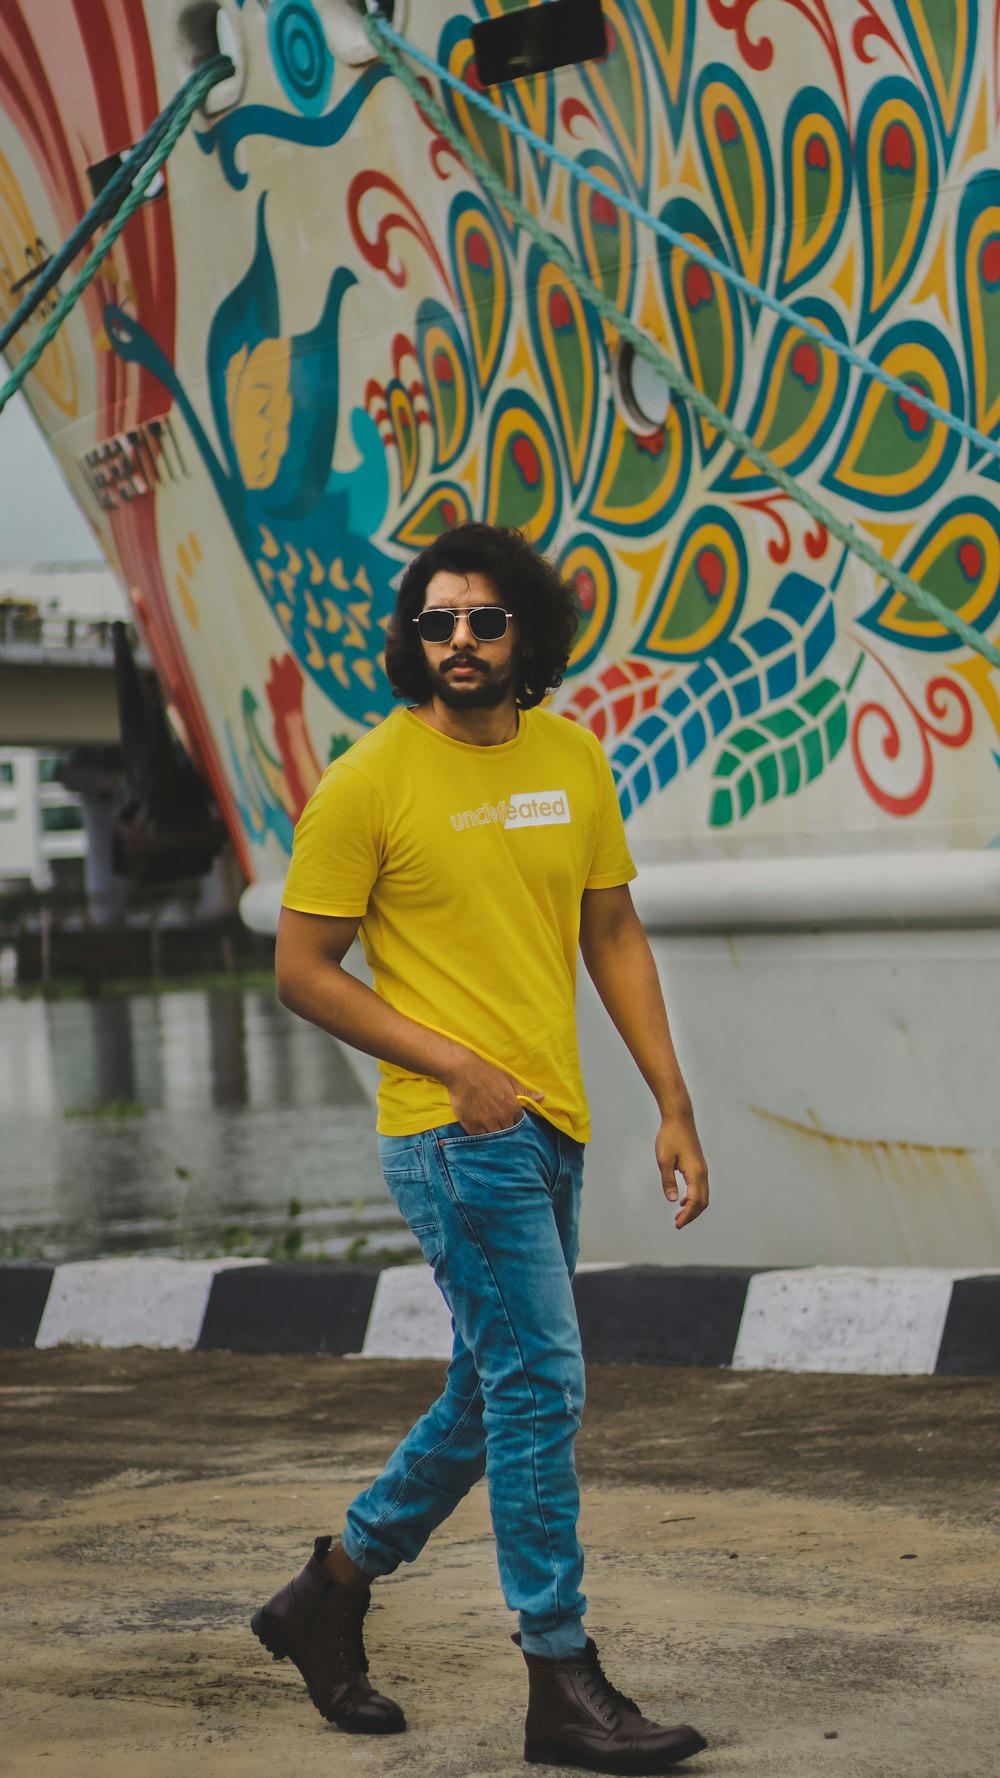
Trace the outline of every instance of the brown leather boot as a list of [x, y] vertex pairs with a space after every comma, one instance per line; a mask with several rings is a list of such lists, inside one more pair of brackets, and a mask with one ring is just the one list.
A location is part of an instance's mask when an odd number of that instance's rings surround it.
[[367, 1678], [368, 1664], [363, 1643], [363, 1620], [372, 1596], [369, 1585], [344, 1585], [330, 1574], [323, 1560], [333, 1541], [329, 1535], [315, 1540], [313, 1553], [303, 1571], [252, 1615], [251, 1629], [276, 1660], [291, 1659], [305, 1681], [312, 1702], [326, 1720], [352, 1733], [375, 1734], [402, 1732], [406, 1726], [404, 1714], [396, 1703], [374, 1690]]
[[[644, 1717], [636, 1704], [611, 1685], [602, 1670], [593, 1639], [588, 1638], [585, 1649], [565, 1659], [551, 1659], [522, 1652], [529, 1671], [529, 1703], [526, 1717], [524, 1759], [530, 1763], [561, 1765], [610, 1774], [657, 1775], [708, 1746], [704, 1738], [688, 1725], [666, 1728]], [[520, 1633], [511, 1638], [520, 1647]]]

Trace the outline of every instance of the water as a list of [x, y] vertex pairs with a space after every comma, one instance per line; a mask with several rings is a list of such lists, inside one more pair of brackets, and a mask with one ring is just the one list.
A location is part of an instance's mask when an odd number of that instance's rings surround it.
[[136, 1253], [191, 1257], [230, 1252], [368, 1257], [381, 1248], [402, 1256], [419, 1252], [388, 1195], [378, 1164], [373, 1107], [336, 1042], [286, 1011], [269, 990], [233, 989], [219, 992], [189, 991], [60, 1002], [0, 1000], [0, 1256], [71, 1260]]

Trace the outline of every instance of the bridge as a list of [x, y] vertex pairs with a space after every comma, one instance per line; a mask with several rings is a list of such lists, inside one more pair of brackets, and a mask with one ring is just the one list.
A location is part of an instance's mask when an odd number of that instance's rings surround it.
[[[110, 620], [30, 613], [16, 609], [0, 610], [0, 746], [65, 747], [118, 743], [120, 737]], [[150, 665], [134, 628], [128, 625], [129, 640], [138, 666]]]

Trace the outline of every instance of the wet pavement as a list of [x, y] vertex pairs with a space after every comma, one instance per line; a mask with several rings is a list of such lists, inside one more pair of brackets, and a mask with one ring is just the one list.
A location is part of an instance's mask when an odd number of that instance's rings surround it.
[[[262, 1778], [359, 1772], [433, 1778], [512, 1778], [520, 1772], [525, 1676], [498, 1584], [485, 1487], [476, 1488], [415, 1564], [378, 1583], [366, 1633], [374, 1682], [404, 1704], [410, 1730], [385, 1742], [346, 1736], [321, 1722], [288, 1664], [272, 1664], [246, 1627], [250, 1611], [303, 1562], [316, 1532], [337, 1530], [346, 1504], [441, 1386], [440, 1362], [63, 1350], [0, 1353], [0, 1570], [3, 1586], [0, 1770], [6, 1778]], [[578, 1453], [590, 1628], [611, 1678], [660, 1721], [693, 1721], [711, 1746], [679, 1771], [732, 1777], [994, 1778], [1000, 1591], [1000, 1378], [803, 1376], [620, 1366], [592, 1366]]]

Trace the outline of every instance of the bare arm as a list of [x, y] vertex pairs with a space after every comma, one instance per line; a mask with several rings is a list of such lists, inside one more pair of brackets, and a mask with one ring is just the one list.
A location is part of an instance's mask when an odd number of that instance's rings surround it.
[[279, 920], [276, 950], [276, 973], [279, 998], [289, 1009], [360, 1051], [444, 1083], [459, 1123], [471, 1134], [508, 1127], [522, 1114], [516, 1093], [538, 1100], [542, 1097], [460, 1044], [394, 1010], [381, 997], [341, 966], [359, 928], [361, 919], [306, 914], [283, 908]]
[[626, 884], [615, 888], [584, 891], [581, 907], [580, 947], [584, 962], [600, 997], [657, 1102], [662, 1120], [655, 1147], [664, 1193], [671, 1202], [678, 1198], [675, 1170], [682, 1174], [687, 1190], [674, 1224], [680, 1229], [700, 1215], [708, 1203], [708, 1170], [695, 1127], [690, 1097], [676, 1056], [655, 962]]

